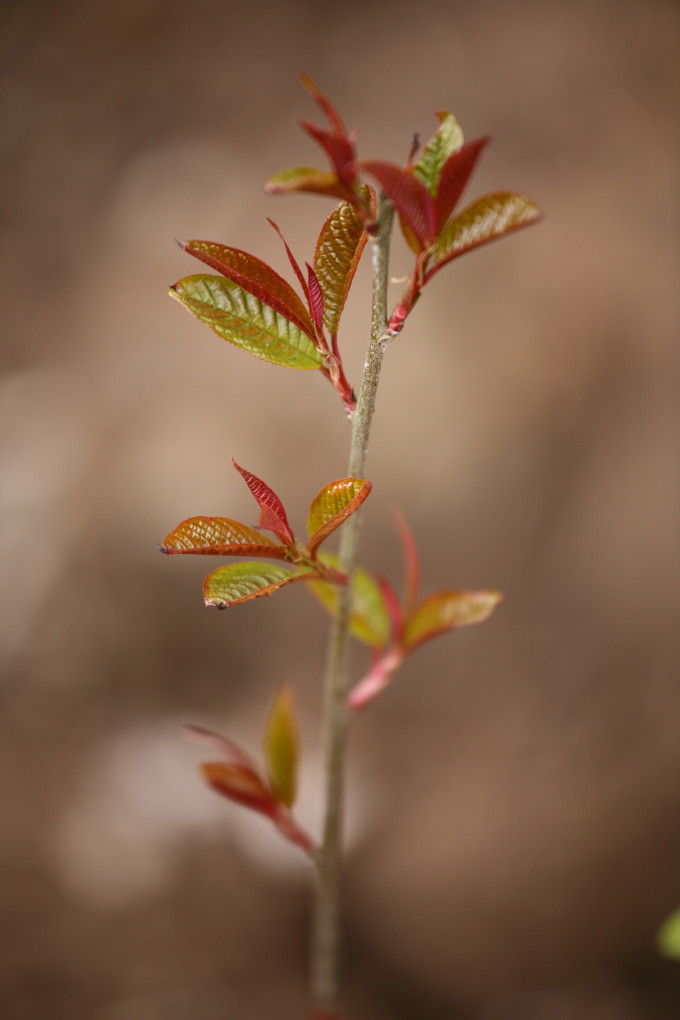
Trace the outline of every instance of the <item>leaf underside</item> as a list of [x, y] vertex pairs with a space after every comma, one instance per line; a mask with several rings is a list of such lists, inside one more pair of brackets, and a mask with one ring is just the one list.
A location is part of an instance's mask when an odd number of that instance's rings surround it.
[[285, 558], [285, 550], [262, 533], [244, 524], [227, 518], [198, 516], [183, 521], [165, 537], [161, 547], [163, 552], [171, 554], [204, 554], [219, 555], [262, 556], [274, 558]]
[[285, 567], [281, 565], [247, 561], [220, 567], [208, 575], [203, 582], [203, 592], [205, 605], [223, 608], [272, 594], [280, 588], [290, 583], [314, 577], [314, 573], [306, 567]]
[[170, 291], [195, 317], [223, 339], [263, 360], [289, 368], [302, 369], [315, 369], [320, 367], [323, 360], [309, 336], [293, 322], [228, 278], [209, 275], [192, 275], [179, 280]]
[[271, 487], [256, 475], [241, 466], [232, 457], [232, 462], [236, 470], [240, 473], [261, 510], [259, 525], [274, 532], [283, 543], [290, 546], [294, 545], [294, 536], [288, 522], [286, 512], [281, 500]]

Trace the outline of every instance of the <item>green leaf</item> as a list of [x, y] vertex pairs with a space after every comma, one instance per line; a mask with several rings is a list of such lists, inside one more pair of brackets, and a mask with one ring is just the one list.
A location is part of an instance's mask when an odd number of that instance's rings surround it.
[[339, 322], [354, 275], [366, 242], [367, 236], [363, 221], [353, 206], [343, 201], [333, 211], [323, 225], [317, 243], [314, 258], [314, 268], [322, 288], [324, 299], [324, 324], [332, 336], [337, 333]]
[[502, 599], [501, 593], [490, 591], [443, 591], [428, 597], [415, 611], [406, 624], [403, 637], [403, 648], [405, 652], [410, 652], [419, 645], [447, 631], [466, 625], [483, 622], [490, 615]]
[[311, 553], [337, 528], [360, 507], [370, 493], [372, 486], [370, 482], [350, 477], [334, 481], [323, 487], [311, 503], [308, 519], [308, 532], [310, 539], [307, 550]]
[[342, 199], [347, 198], [347, 191], [340, 183], [335, 173], [305, 166], [298, 166], [283, 170], [272, 176], [265, 184], [265, 191], [270, 194], [282, 194], [300, 191], [325, 195]]
[[[379, 584], [368, 572], [359, 567], [355, 572], [353, 583], [353, 602], [350, 620], [350, 631], [356, 639], [374, 648], [382, 648], [387, 644], [391, 631], [390, 617]], [[338, 589], [336, 585], [323, 581], [310, 581], [308, 586], [324, 607], [334, 616], [337, 609], [338, 599]], [[338, 557], [324, 553], [319, 559], [331, 566], [337, 567]]]
[[418, 178], [425, 186], [434, 198], [436, 194], [442, 169], [448, 158], [462, 147], [463, 141], [463, 132], [454, 116], [448, 112], [438, 112], [437, 116], [440, 122], [439, 126], [424, 148], [419, 159], [413, 166], [413, 171]]
[[543, 217], [542, 210], [528, 196], [510, 192], [499, 192], [484, 196], [473, 203], [452, 220], [441, 233], [433, 253], [428, 260], [425, 276], [425, 283], [447, 262], [469, 250], [501, 237], [517, 229], [535, 223]]
[[680, 960], [680, 908], [678, 908], [663, 924], [658, 931], [657, 936], [657, 942], [659, 950], [662, 954], [673, 959]]
[[162, 552], [169, 554], [204, 554], [219, 555], [262, 556], [274, 558], [285, 558], [286, 551], [262, 533], [239, 522], [227, 518], [198, 516], [190, 518], [182, 522], [166, 536], [160, 548]]
[[299, 751], [299, 745], [292, 693], [289, 688], [283, 688], [276, 697], [272, 705], [266, 725], [263, 742], [266, 765], [272, 791], [278, 802], [290, 808], [295, 801], [297, 789], [297, 771]]
[[293, 322], [259, 298], [227, 278], [209, 275], [195, 275], [183, 278], [172, 287], [169, 293], [178, 300], [196, 317], [220, 337], [262, 359], [275, 364], [298, 369], [316, 369], [322, 365], [323, 360], [309, 336]]
[[314, 572], [307, 567], [285, 567], [281, 565], [255, 562], [245, 562], [232, 564], [219, 568], [208, 575], [203, 582], [203, 594], [206, 605], [223, 608], [259, 597], [271, 595], [280, 588], [289, 583], [314, 577]]

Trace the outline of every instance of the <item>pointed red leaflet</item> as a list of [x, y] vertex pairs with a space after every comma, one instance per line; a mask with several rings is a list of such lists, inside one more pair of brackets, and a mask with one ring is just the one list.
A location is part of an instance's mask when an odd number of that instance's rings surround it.
[[405, 223], [415, 236], [423, 249], [429, 246], [436, 238], [436, 211], [434, 202], [426, 188], [412, 173], [396, 165], [382, 161], [367, 161], [360, 165], [376, 178], [396, 208]]
[[356, 176], [355, 164], [356, 156], [353, 144], [347, 137], [338, 135], [305, 121], [300, 121], [301, 125], [314, 140], [323, 148], [334, 167], [339, 181], [352, 192]]
[[300, 76], [300, 81], [303, 86], [311, 95], [327, 118], [331, 126], [334, 130], [336, 134], [343, 136], [348, 135], [346, 129], [335, 107], [325, 95], [318, 87], [308, 74], [302, 73]]
[[289, 261], [296, 275], [307, 300], [309, 301], [309, 291], [307, 281], [306, 281], [299, 265], [286, 241], [280, 228], [271, 218], [267, 220], [276, 232], [283, 243]]
[[313, 268], [307, 263], [305, 263], [308, 273], [308, 282], [310, 311], [319, 337], [323, 337], [324, 313], [324, 299], [322, 290], [317, 276]]
[[394, 514], [403, 549], [405, 568], [405, 589], [404, 606], [405, 616], [409, 616], [415, 608], [417, 601], [420, 577], [418, 552], [414, 537], [403, 514], [397, 509]]
[[294, 536], [290, 528], [285, 511], [280, 499], [269, 486], [256, 476], [242, 467], [232, 458], [232, 463], [242, 476], [251, 492], [261, 509], [260, 525], [274, 532], [284, 544], [290, 547], [294, 547]]
[[314, 333], [307, 310], [300, 298], [287, 281], [259, 258], [239, 249], [205, 241], [191, 240], [181, 243], [181, 247], [186, 251], [232, 281], [295, 324], [313, 339]]
[[483, 137], [463, 145], [461, 149], [449, 157], [442, 168], [435, 200], [437, 215], [437, 222], [438, 232], [442, 228], [457, 205], [472, 174], [481, 153], [491, 139]]

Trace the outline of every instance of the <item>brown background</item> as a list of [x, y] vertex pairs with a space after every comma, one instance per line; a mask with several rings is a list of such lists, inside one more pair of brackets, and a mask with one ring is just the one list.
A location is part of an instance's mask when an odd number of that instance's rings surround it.
[[[164, 296], [168, 283], [194, 268], [172, 237], [204, 237], [248, 248], [286, 270], [266, 215], [277, 218], [301, 258], [309, 258], [325, 200], [265, 198], [260, 185], [275, 169], [316, 158], [294, 121], [315, 112], [295, 77], [304, 68], [335, 98], [367, 157], [405, 158], [413, 131], [429, 134], [435, 109], [454, 109], [468, 136], [494, 136], [471, 190], [522, 189], [545, 205], [546, 223], [458, 262], [433, 283], [386, 362], [369, 462], [374, 488], [364, 526], [364, 561], [398, 580], [400, 568], [390, 509], [403, 508], [422, 547], [424, 587], [499, 587], [508, 599], [492, 622], [427, 646], [356, 726], [352, 749], [350, 843], [346, 881], [347, 1003], [351, 1020], [652, 1020], [680, 1016], [680, 968], [655, 955], [655, 927], [680, 900], [680, 704], [678, 630], [677, 311], [671, 295], [678, 273], [676, 138], [678, 7], [662, 0], [352, 4], [129, 0], [53, 4], [14, 0], [3, 7], [1, 47], [3, 188], [1, 421], [2, 493], [2, 705], [0, 713], [0, 1014], [4, 1020], [285, 1020], [303, 1016], [310, 879], [301, 861], [261, 821], [208, 794], [193, 769], [201, 754], [178, 738], [178, 724], [188, 719], [222, 729], [256, 751], [265, 706], [282, 680], [297, 690], [305, 752], [301, 818], [318, 825], [319, 682], [327, 621], [303, 589], [223, 614], [203, 610], [198, 586], [208, 561], [162, 559], [154, 546], [177, 520], [199, 512], [253, 519], [254, 503], [228, 461], [232, 455], [278, 488], [299, 528], [311, 495], [346, 470], [347, 426], [335, 395], [318, 377], [264, 365], [221, 343]], [[357, 380], [365, 348], [368, 290], [363, 274], [346, 315], [343, 342], [350, 374]]]

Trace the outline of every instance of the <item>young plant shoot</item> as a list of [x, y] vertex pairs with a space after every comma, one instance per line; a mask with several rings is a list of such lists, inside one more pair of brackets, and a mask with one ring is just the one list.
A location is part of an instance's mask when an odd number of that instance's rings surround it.
[[[284, 686], [274, 697], [263, 735], [264, 763], [262, 767], [235, 742], [199, 727], [187, 727], [188, 736], [220, 756], [202, 766], [203, 780], [217, 793], [268, 818], [279, 833], [305, 853], [316, 876], [310, 988], [311, 1020], [340, 1020], [340, 921], [339, 880], [341, 867], [346, 739], [353, 712], [366, 707], [386, 687], [405, 658], [434, 637], [486, 620], [502, 600], [498, 591], [445, 590], [421, 597], [416, 542], [401, 515], [396, 518], [406, 565], [401, 597], [390, 582], [357, 565], [359, 511], [373, 487], [365, 478], [368, 443], [383, 356], [432, 278], [460, 255], [541, 220], [542, 210], [526, 195], [502, 190], [484, 195], [459, 211], [462, 196], [489, 139], [466, 141], [453, 114], [438, 112], [436, 131], [422, 148], [415, 142], [406, 165], [359, 157], [356, 131], [348, 132], [336, 108], [306, 74], [300, 79], [325, 118], [323, 127], [304, 121], [301, 126], [319, 146], [329, 167], [296, 166], [275, 174], [265, 186], [271, 196], [302, 192], [329, 197], [335, 204], [321, 226], [311, 260], [299, 263], [276, 224], [269, 220], [284, 244], [295, 286], [255, 255], [217, 242], [193, 239], [181, 243], [182, 249], [210, 270], [179, 279], [169, 294], [222, 339], [263, 360], [287, 368], [319, 373], [337, 392], [350, 424], [348, 476], [324, 484], [310, 504], [306, 536], [299, 538], [291, 528], [282, 501], [268, 484], [233, 461], [259, 507], [257, 522], [250, 524], [219, 516], [194, 516], [178, 524], [159, 545], [162, 553], [238, 558], [211, 571], [203, 581], [204, 604], [224, 610], [301, 581], [332, 616], [324, 690], [325, 775], [323, 832], [315, 840], [292, 815], [297, 789], [299, 742], [292, 690]], [[365, 369], [356, 391], [346, 377], [339, 333], [343, 310], [367, 241], [372, 253], [372, 309]], [[396, 305], [388, 307], [390, 237], [396, 220], [414, 260]], [[350, 678], [348, 668], [348, 644], [351, 637], [368, 646], [371, 654], [364, 677]], [[321, 545], [340, 528], [339, 554], [322, 552]]]

